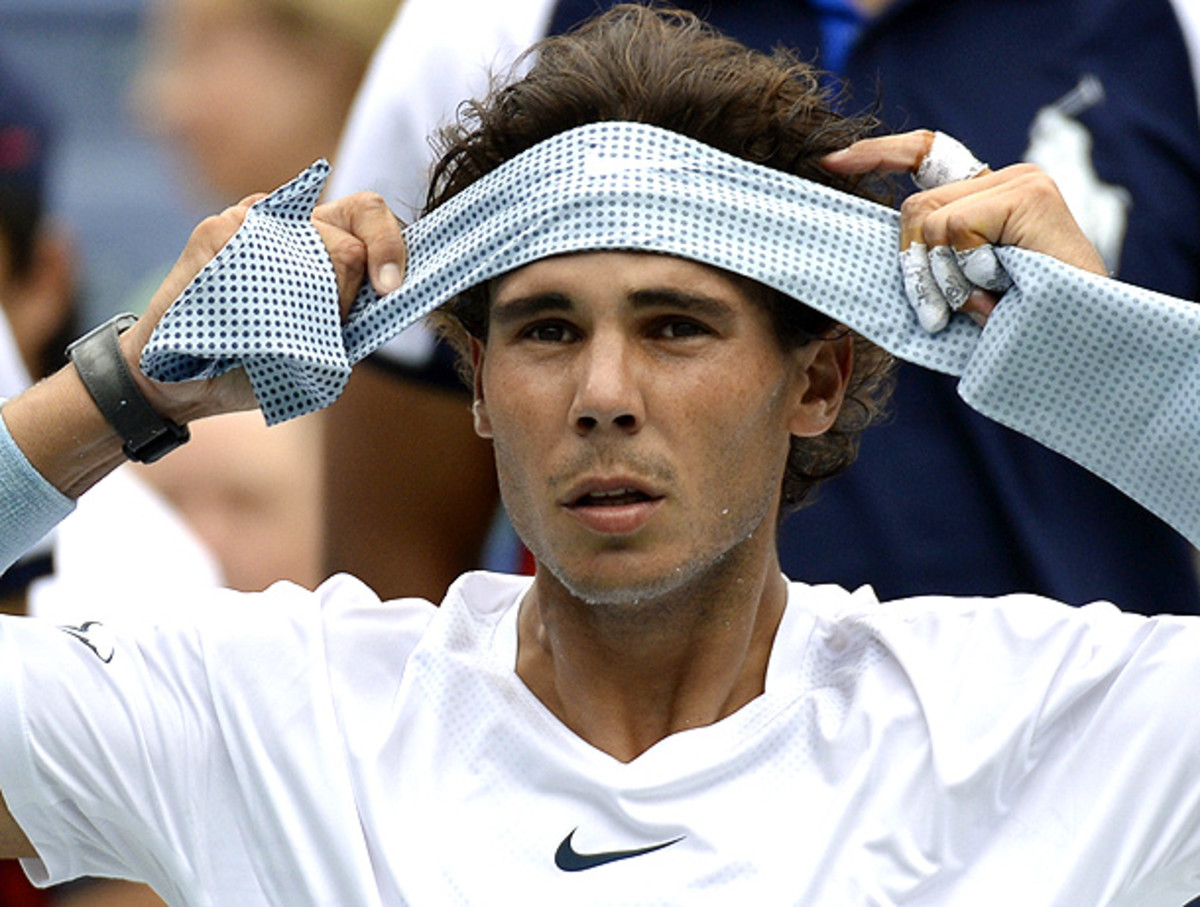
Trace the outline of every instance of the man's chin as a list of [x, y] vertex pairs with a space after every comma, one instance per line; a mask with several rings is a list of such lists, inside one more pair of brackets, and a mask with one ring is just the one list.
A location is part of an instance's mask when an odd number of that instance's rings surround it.
[[695, 565], [681, 565], [664, 571], [641, 574], [634, 570], [615, 568], [602, 571], [573, 571], [553, 565], [542, 565], [547, 567], [561, 586], [573, 597], [589, 605], [612, 608], [627, 607], [638, 607], [668, 598], [687, 584], [696, 575]]

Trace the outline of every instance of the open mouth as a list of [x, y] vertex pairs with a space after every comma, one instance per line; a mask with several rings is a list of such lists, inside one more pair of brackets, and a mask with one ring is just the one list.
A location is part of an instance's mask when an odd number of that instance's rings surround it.
[[575, 499], [570, 506], [575, 507], [614, 507], [647, 502], [654, 499], [648, 494], [633, 487], [627, 487], [613, 490], [588, 492]]
[[568, 512], [590, 530], [608, 536], [619, 536], [637, 532], [649, 522], [664, 501], [664, 496], [618, 480], [588, 482], [586, 486], [579, 488], [566, 504]]

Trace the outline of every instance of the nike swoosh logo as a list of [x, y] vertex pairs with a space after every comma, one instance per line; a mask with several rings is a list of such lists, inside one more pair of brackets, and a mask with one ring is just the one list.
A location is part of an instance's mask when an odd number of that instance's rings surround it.
[[665, 842], [634, 849], [601, 852], [589, 854], [579, 853], [574, 849], [572, 841], [576, 828], [560, 843], [555, 855], [555, 865], [561, 870], [567, 872], [577, 872], [591, 869], [614, 862], [648, 854], [670, 846], [683, 840], [684, 835]]

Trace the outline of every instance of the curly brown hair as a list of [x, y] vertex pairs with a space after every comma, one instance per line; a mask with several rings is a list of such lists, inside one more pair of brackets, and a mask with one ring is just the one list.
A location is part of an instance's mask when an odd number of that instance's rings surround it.
[[[745, 159], [876, 200], [885, 196], [885, 185], [871, 178], [834, 176], [819, 165], [820, 158], [870, 133], [877, 126], [873, 117], [846, 117], [835, 112], [820, 72], [783, 49], [765, 55], [721, 34], [688, 11], [623, 3], [566, 34], [542, 40], [516, 66], [530, 65], [526, 75], [495, 86], [485, 99], [463, 104], [456, 122], [437, 135], [442, 154], [434, 170], [425, 208], [427, 213], [508, 160], [544, 140], [578, 126], [603, 121], [635, 121], [665, 128]], [[881, 415], [891, 388], [892, 358], [878, 346], [851, 332], [855, 362], [844, 405], [834, 426], [821, 437], [793, 438], [782, 488], [781, 515], [802, 505], [820, 482], [848, 468], [857, 456], [860, 433]], [[803, 303], [764, 286], [762, 296], [785, 350], [844, 329]], [[462, 293], [431, 316], [435, 327], [463, 353], [469, 346], [468, 337], [487, 338], [489, 287], [485, 284]]]

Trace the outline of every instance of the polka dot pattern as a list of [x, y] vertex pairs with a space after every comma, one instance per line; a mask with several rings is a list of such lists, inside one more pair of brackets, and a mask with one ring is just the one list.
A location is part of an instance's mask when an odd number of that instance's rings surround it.
[[977, 411], [1034, 439], [1101, 476], [1200, 545], [1200, 331], [1200, 306], [1073, 268], [1045, 255], [1003, 246], [996, 251], [1015, 284], [994, 313], [961, 377], [959, 395]]
[[335, 271], [310, 217], [330, 169], [323, 160], [251, 208], [242, 227], [187, 287], [163, 319], [143, 354], [142, 368], [149, 376], [165, 381], [211, 378], [239, 365], [244, 366], [269, 424], [274, 424], [323, 407], [336, 399], [349, 377], [350, 365], [346, 358], [339, 313]]
[[[551, 138], [506, 163], [406, 230], [410, 262], [402, 287], [383, 298], [364, 285], [344, 326], [338, 324], [336, 285], [331, 264], [308, 218], [329, 170], [322, 161], [254, 207], [244, 226], [164, 316], [143, 357], [143, 369], [159, 380], [187, 380], [244, 365], [270, 424], [320, 408], [338, 398], [352, 364], [462, 290], [541, 258], [573, 251], [611, 249], [657, 251], [711, 264], [765, 283], [834, 317], [907, 361], [964, 378], [962, 393], [971, 405], [1097, 471], [1193, 538], [1200, 539], [1200, 514], [1182, 513], [1180, 488], [1198, 486], [1194, 462], [1200, 434], [1198, 354], [1191, 355], [1186, 389], [1171, 368], [1187, 358], [1184, 347], [1199, 350], [1200, 317], [1176, 302], [1173, 319], [1159, 323], [1142, 308], [1156, 295], [1110, 280], [1094, 279], [1056, 261], [1017, 249], [999, 250], [1015, 284], [984, 335], [962, 314], [936, 335], [923, 330], [906, 301], [898, 258], [899, 219], [892, 209], [728, 155], [677, 134], [642, 123], [594, 123]], [[1125, 410], [1149, 408], [1145, 388], [1130, 387], [1153, 366], [1161, 397], [1154, 409], [1172, 414], [1164, 421]], [[1132, 367], [1136, 349], [1154, 357]], [[1146, 349], [1150, 330], [1164, 349]], [[1129, 325], [1146, 340], [1131, 344]]]

